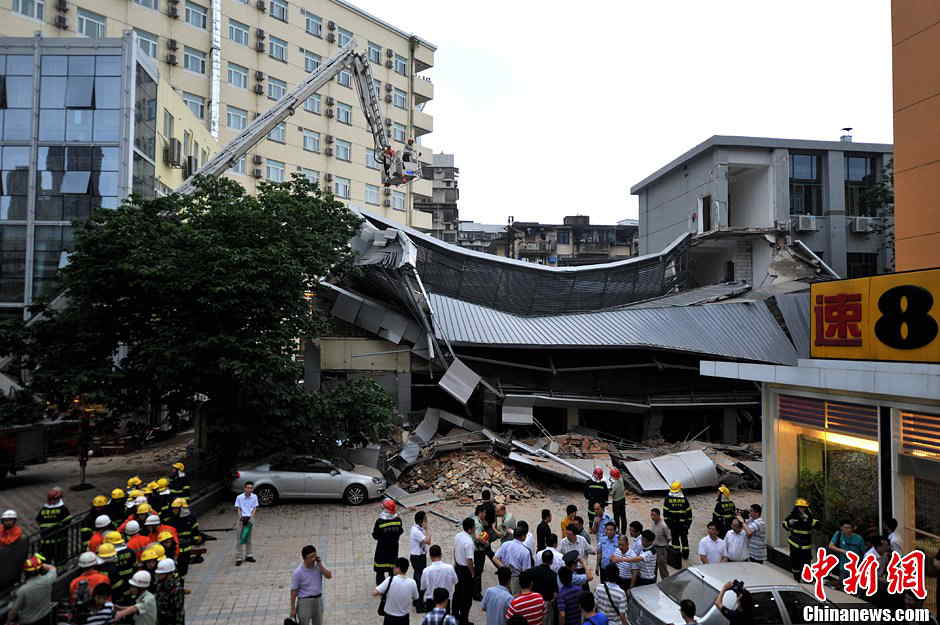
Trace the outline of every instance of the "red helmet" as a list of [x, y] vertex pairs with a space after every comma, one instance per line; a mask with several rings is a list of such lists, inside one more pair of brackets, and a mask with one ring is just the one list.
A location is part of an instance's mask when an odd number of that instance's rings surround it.
[[610, 471], [610, 476], [615, 479], [619, 479], [621, 476], [620, 470], [616, 468], [612, 468]]
[[391, 499], [387, 499], [383, 501], [383, 508], [387, 511], [392, 514], [396, 513], [397, 508], [395, 502]]
[[27, 572], [33, 572], [37, 571], [41, 569], [43, 565], [42, 559], [37, 555], [35, 555], [26, 559], [23, 564], [23, 570]]
[[600, 479], [602, 478], [604, 474], [603, 470], [599, 467], [598, 467], [594, 469], [593, 473], [593, 477], [596, 479]]
[[60, 498], [63, 492], [58, 488], [51, 488], [47, 493], [47, 500], [51, 502], [55, 500]]

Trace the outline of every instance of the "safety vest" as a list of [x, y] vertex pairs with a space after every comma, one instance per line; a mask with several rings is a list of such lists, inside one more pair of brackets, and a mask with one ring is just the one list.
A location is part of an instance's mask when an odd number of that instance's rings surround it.
[[[69, 516], [69, 511], [64, 505], [56, 507], [44, 507], [39, 510], [36, 521], [42, 535], [46, 535], [53, 531], [66, 521]], [[63, 535], [62, 539], [66, 538]]]
[[677, 493], [669, 492], [665, 498], [663, 506], [663, 516], [667, 525], [674, 525], [678, 526], [685, 525], [691, 525], [692, 521], [692, 509], [685, 495], [680, 492]]
[[118, 550], [114, 559], [114, 567], [116, 575], [112, 582], [113, 589], [117, 592], [125, 592], [129, 581], [135, 571], [135, 567], [137, 562], [137, 553], [125, 547]]

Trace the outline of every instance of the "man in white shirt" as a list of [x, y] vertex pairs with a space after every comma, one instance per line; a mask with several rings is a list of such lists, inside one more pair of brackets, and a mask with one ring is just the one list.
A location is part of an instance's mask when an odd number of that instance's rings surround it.
[[462, 523], [463, 530], [455, 536], [454, 545], [454, 565], [458, 580], [452, 604], [452, 609], [455, 615], [461, 623], [469, 623], [469, 613], [472, 602], [474, 582], [474, 542], [475, 522], [473, 517], [466, 517]]
[[393, 576], [385, 580], [371, 592], [373, 596], [380, 596], [384, 594], [386, 599], [384, 609], [385, 614], [383, 625], [408, 625], [411, 605], [418, 597], [417, 585], [413, 579], [409, 578], [406, 574], [409, 567], [409, 561], [401, 556], [396, 562]]
[[743, 525], [740, 519], [734, 518], [731, 524], [731, 529], [728, 530], [724, 538], [727, 561], [736, 562], [743, 562], [748, 560], [748, 535], [744, 532]]
[[528, 548], [533, 557], [536, 552], [536, 537], [529, 531], [529, 527], [527, 522], [523, 520], [519, 520], [517, 523], [517, 527], [523, 528], [526, 534], [523, 544]]
[[414, 578], [418, 586], [419, 598], [414, 606], [419, 613], [425, 611], [421, 581], [423, 571], [427, 565], [427, 549], [431, 542], [427, 526], [427, 515], [423, 510], [415, 513], [415, 521], [410, 531], [409, 543], [410, 547], [409, 556]]
[[244, 491], [235, 498], [234, 509], [238, 516], [236, 524], [236, 539], [237, 543], [236, 554], [236, 566], [241, 566], [243, 560], [252, 563], [256, 561], [252, 552], [252, 534], [256, 524], [255, 513], [259, 505], [258, 498], [253, 492], [254, 484], [248, 480], [244, 485]]
[[727, 557], [725, 547], [725, 541], [718, 537], [718, 532], [716, 522], [708, 522], [707, 529], [708, 534], [700, 540], [698, 553], [703, 564], [712, 564], [727, 561]]
[[454, 596], [454, 589], [458, 582], [456, 571], [452, 565], [442, 561], [442, 551], [439, 545], [432, 545], [429, 550], [431, 564], [424, 569], [421, 577], [419, 586], [423, 592], [424, 605], [422, 610], [429, 611], [433, 608], [433, 593], [436, 588], [443, 588], [448, 590], [449, 596]]
[[550, 533], [546, 539], [546, 549], [538, 552], [535, 557], [536, 562], [542, 562], [542, 554], [546, 551], [551, 551], [553, 554], [553, 561], [550, 567], [553, 571], [557, 573], [563, 565], [563, 554], [557, 549], [558, 543], [558, 538], [556, 534]]
[[903, 550], [903, 546], [900, 538], [897, 533], [898, 523], [897, 519], [891, 518], [886, 523], [886, 528], [889, 532], [887, 538], [889, 542], [891, 550], [898, 553], [900, 555], [904, 555]]

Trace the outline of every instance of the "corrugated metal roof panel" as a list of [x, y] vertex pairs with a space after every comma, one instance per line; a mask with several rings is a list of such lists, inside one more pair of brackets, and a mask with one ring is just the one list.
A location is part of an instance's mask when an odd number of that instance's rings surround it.
[[775, 299], [792, 338], [796, 346], [799, 357], [804, 358], [810, 358], [810, 293], [794, 293], [790, 294], [775, 295]]
[[454, 344], [475, 345], [585, 347], [649, 347], [769, 363], [796, 364], [796, 352], [764, 302], [711, 304], [683, 307], [624, 309], [566, 315], [522, 317], [432, 293], [431, 297], [436, 333]]

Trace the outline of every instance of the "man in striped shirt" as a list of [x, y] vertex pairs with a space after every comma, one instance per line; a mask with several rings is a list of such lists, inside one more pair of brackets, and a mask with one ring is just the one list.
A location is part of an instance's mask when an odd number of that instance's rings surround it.
[[114, 618], [115, 609], [111, 599], [111, 594], [112, 590], [110, 584], [103, 583], [96, 586], [92, 593], [93, 602], [92, 613], [84, 620], [85, 625], [110, 625]]
[[653, 544], [655, 540], [655, 534], [650, 530], [644, 530], [641, 535], [641, 548], [638, 552], [632, 547], [625, 556], [613, 556], [611, 561], [620, 566], [625, 563], [636, 566], [631, 569], [632, 577], [630, 585], [634, 587], [656, 583], [656, 553], [653, 549]]
[[523, 571], [519, 577], [520, 592], [510, 601], [505, 614], [507, 620], [516, 615], [521, 615], [526, 619], [527, 625], [542, 625], [545, 611], [545, 600], [539, 593], [532, 592], [532, 578], [529, 571]]
[[751, 562], [762, 563], [767, 559], [766, 544], [766, 523], [762, 517], [762, 508], [760, 504], [751, 504], [749, 514], [749, 519], [744, 522], [744, 530], [748, 536], [748, 541], [749, 559]]
[[626, 613], [627, 605], [626, 593], [619, 587], [618, 580], [619, 574], [616, 564], [612, 563], [601, 569], [601, 577], [602, 583], [595, 588], [594, 596], [597, 610], [605, 615], [610, 623], [627, 625]]

